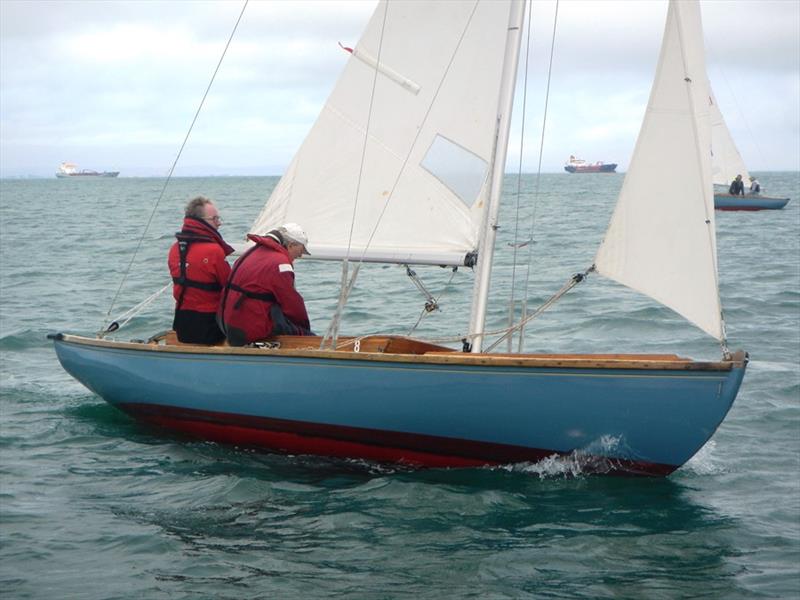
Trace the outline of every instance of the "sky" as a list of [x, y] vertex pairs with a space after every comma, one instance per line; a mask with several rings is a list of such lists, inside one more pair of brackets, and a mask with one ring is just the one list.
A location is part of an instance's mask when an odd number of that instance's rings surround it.
[[[121, 171], [121, 176], [164, 176], [171, 169], [243, 6], [244, 1], [75, 1], [0, 0], [0, 177], [52, 176], [61, 162], [75, 162], [81, 168]], [[542, 172], [559, 172], [571, 153], [589, 161], [617, 162], [623, 171], [629, 163], [650, 91], [666, 16], [667, 0], [561, 0], [559, 4], [547, 116], [542, 137], [546, 84], [556, 0], [536, 0], [533, 5], [533, 33], [528, 70], [523, 47], [507, 171], [517, 171], [522, 153], [522, 171], [537, 172], [540, 159]], [[348, 57], [337, 45], [354, 46], [377, 3], [373, 0], [250, 0], [177, 166], [174, 175], [280, 175], [312, 126]], [[703, 0], [702, 7], [709, 75], [720, 107], [749, 170], [800, 170], [800, 0]], [[526, 73], [528, 81], [522, 132], [522, 82]]]

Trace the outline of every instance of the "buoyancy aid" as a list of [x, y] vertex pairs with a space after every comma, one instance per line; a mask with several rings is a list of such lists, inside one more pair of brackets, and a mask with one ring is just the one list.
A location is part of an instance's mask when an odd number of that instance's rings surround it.
[[[235, 250], [224, 241], [220, 234], [203, 220], [188, 217], [184, 219], [183, 229], [174, 235], [177, 240], [170, 253], [170, 269], [174, 286], [173, 294], [176, 300], [176, 312], [182, 309], [197, 310], [204, 312], [216, 312], [220, 294], [231, 268], [223, 258]], [[197, 244], [199, 252], [192, 252], [196, 263], [204, 263], [203, 268], [192, 268], [193, 274], [188, 273], [190, 249]], [[193, 294], [190, 302], [186, 302], [189, 289], [200, 290], [200, 294]], [[214, 244], [203, 251], [202, 244]]]
[[[301, 335], [310, 333], [308, 317], [302, 297], [294, 288], [294, 277], [291, 258], [286, 251], [279, 233], [274, 231], [265, 236], [247, 235], [256, 244], [237, 260], [222, 294], [218, 320], [232, 345], [240, 345], [268, 337], [273, 333], [276, 319], [275, 308], [279, 309], [281, 322], [288, 321], [294, 333]], [[247, 302], [254, 299], [258, 302]]]
[[242, 287], [232, 282], [235, 275], [246, 259], [259, 246], [254, 246], [242, 255], [242, 257], [237, 261], [225, 286], [221, 302], [221, 311], [224, 313], [228, 295], [231, 289], [241, 294], [234, 304], [234, 309], [238, 310], [245, 298], [255, 299], [264, 302], [273, 303], [277, 301], [273, 293], [253, 291]]

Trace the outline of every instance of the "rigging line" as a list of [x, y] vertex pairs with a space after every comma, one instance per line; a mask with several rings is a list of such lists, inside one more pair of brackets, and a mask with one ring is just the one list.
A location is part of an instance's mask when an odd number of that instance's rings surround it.
[[[325, 336], [321, 342], [320, 349], [324, 349], [324, 345], [326, 338], [331, 337], [331, 347], [337, 347], [338, 331], [343, 313], [343, 308], [355, 284], [357, 276], [361, 267], [361, 263], [356, 263], [349, 281], [347, 281], [347, 272], [349, 262], [345, 260], [343, 263], [343, 269], [339, 303], [341, 304], [342, 310], [340, 310], [338, 305], [331, 323]], [[333, 331], [333, 335], [331, 336], [331, 331]]]
[[[594, 264], [584, 272], [573, 275], [567, 283], [540, 306], [535, 312], [528, 316], [521, 322], [513, 326], [494, 330], [470, 333], [450, 337], [432, 338], [425, 338], [421, 340], [433, 343], [460, 342], [466, 339], [473, 339], [477, 337], [485, 337], [499, 335], [503, 336], [494, 342], [487, 350], [487, 352], [495, 347], [505, 339], [509, 335], [524, 325], [540, 315], [570, 290], [585, 279], [597, 269]], [[380, 335], [379, 334], [368, 334], [361, 337], [367, 337], [370, 335]], [[408, 336], [397, 336], [400, 337], [410, 337]]]
[[[738, 113], [741, 120], [744, 124], [750, 137], [751, 141], [757, 152], [761, 161], [764, 165], [768, 164], [765, 159], [765, 156], [755, 136], [752, 131], [738, 100], [733, 87], [726, 76], [721, 64], [714, 59], [715, 66], [721, 75], [736, 107]], [[717, 99], [717, 106], [719, 109], [718, 97]], [[707, 50], [708, 55], [712, 53]]]
[[[430, 298], [423, 308], [417, 321], [407, 334], [408, 337], [415, 331], [425, 316], [432, 313], [434, 310], [438, 309], [439, 300], [443, 297], [453, 280], [457, 271], [457, 268], [453, 268], [450, 277], [439, 296], [435, 297], [429, 294]], [[421, 290], [424, 294], [428, 292], [422, 286]], [[432, 301], [433, 308], [429, 310], [429, 303]], [[421, 285], [417, 285], [418, 289]]]
[[363, 174], [366, 155], [366, 151], [369, 138], [371, 121], [373, 115], [374, 101], [382, 52], [387, 18], [390, 0], [386, 0], [380, 35], [375, 67], [374, 71], [366, 125], [356, 188], [348, 241], [347, 258], [349, 259], [351, 248], [361, 184]]
[[[522, 308], [520, 324], [524, 326], [527, 307], [527, 301], [530, 285], [531, 264], [533, 259], [533, 244], [540, 189], [542, 162], [547, 120], [552, 73], [557, 27], [559, 0], [556, 0], [551, 41], [544, 109], [543, 114], [536, 180], [534, 192], [534, 198], [529, 235], [529, 240], [525, 284], [524, 288], [525, 292], [522, 302]], [[519, 327], [519, 349], [523, 346], [524, 327]]]
[[[434, 343], [461, 342], [465, 339], [473, 339], [477, 337], [483, 337], [507, 334], [508, 332], [515, 331], [519, 325], [498, 329], [473, 333], [459, 334], [455, 336], [434, 338], [411, 338], [410, 333], [405, 335], [397, 334], [396, 337], [419, 340]], [[566, 292], [588, 276], [591, 272], [595, 271], [594, 265], [582, 273], [576, 274], [562, 288], [533, 314], [528, 317], [526, 323], [542, 313]], [[340, 349], [346, 346], [355, 339], [361, 340], [373, 336], [385, 335], [385, 332], [377, 331], [343, 341], [337, 344], [336, 349]], [[503, 336], [497, 343], [501, 342], [504, 338]], [[443, 292], [437, 299], [442, 297]]]
[[[533, 313], [521, 319], [519, 323], [511, 327], [485, 350], [489, 352], [517, 330], [521, 331], [527, 323], [540, 315], [570, 290], [578, 284], [585, 280], [589, 274], [595, 270], [595, 266], [593, 265], [583, 273], [579, 273], [573, 276], [564, 286], [548, 299]], [[491, 335], [491, 333], [487, 333], [486, 335]]]
[[[707, 238], [713, 265], [713, 271], [716, 294], [716, 302], [720, 320], [720, 343], [723, 356], [729, 356], [726, 335], [724, 317], [719, 289], [719, 280], [713, 216], [713, 182], [707, 179], [711, 171], [700, 168], [703, 195], [702, 200], [705, 219]], [[700, 144], [700, 135], [698, 129], [698, 122], [693, 87], [704, 84], [709, 88], [710, 84], [706, 73], [705, 81], [694, 82], [690, 76], [690, 72], [686, 54], [685, 37], [680, 16], [682, 8], [680, 3], [674, 3], [676, 13], [675, 18], [681, 53], [681, 57], [687, 98], [692, 117], [691, 121], [693, 138], [695, 142], [696, 165], [703, 167], [703, 156]], [[709, 89], [705, 89], [705, 97], [709, 98]], [[710, 156], [705, 158], [710, 161]]]
[[323, 350], [330, 337], [332, 347], [335, 347], [338, 336], [333, 332], [338, 331], [338, 321], [342, 311], [340, 309], [344, 302], [343, 297], [347, 284], [348, 260], [344, 259], [342, 262], [342, 271], [340, 285], [339, 297], [337, 301], [337, 306], [327, 329], [320, 342], [319, 349]]
[[[127, 323], [151, 304], [162, 294], [174, 284], [170, 280], [170, 282], [146, 298], [141, 302], [124, 313], [112, 321], [112, 327], [114, 323], [117, 326], [112, 329], [115, 331], [124, 327]], [[97, 335], [102, 338], [106, 331], [100, 331]]]
[[[515, 296], [517, 261], [517, 257], [519, 245], [519, 231], [521, 192], [521, 181], [525, 132], [525, 126], [529, 68], [529, 61], [531, 42], [531, 26], [533, 7], [532, 3], [528, 3], [528, 9], [527, 35], [525, 65], [525, 71], [523, 87], [523, 98], [520, 139], [518, 170], [517, 176], [516, 207], [513, 248], [512, 261], [512, 276], [509, 305], [509, 326], [513, 325]], [[509, 352], [512, 341], [509, 337]]]
[[332, 347], [335, 347], [342, 314], [350, 292], [354, 284], [358, 269], [354, 269], [353, 278], [348, 285], [347, 280], [348, 267], [361, 185], [373, 111], [375, 94], [381, 57], [389, 5], [389, 0], [386, 0], [378, 46], [377, 61], [374, 72], [368, 111], [356, 188], [354, 198], [353, 210], [351, 220], [346, 257], [343, 261], [342, 270], [342, 280], [340, 294], [336, 310], [329, 326], [320, 344], [320, 349], [323, 349], [328, 339], [332, 340]]
[[115, 304], [122, 290], [145, 237], [154, 217], [159, 204], [164, 195], [183, 150], [187, 143], [193, 128], [203, 107], [205, 101], [226, 54], [246, 8], [249, 0], [245, 0], [242, 8], [221, 55], [183, 141], [169, 171], [163, 186], [154, 206], [125, 272], [122, 280], [113, 298], [105, 319], [107, 322]]
[[387, 197], [383, 207], [377, 219], [370, 236], [358, 261], [362, 262], [379, 226], [392, 198], [397, 185], [408, 163], [411, 154], [422, 132], [424, 126], [437, 99], [442, 87], [465, 36], [470, 26], [478, 6], [480, 0], [475, 0], [473, 7], [468, 19], [454, 48], [453, 52], [424, 115], [419, 125], [418, 125], [416, 134], [405, 157]]

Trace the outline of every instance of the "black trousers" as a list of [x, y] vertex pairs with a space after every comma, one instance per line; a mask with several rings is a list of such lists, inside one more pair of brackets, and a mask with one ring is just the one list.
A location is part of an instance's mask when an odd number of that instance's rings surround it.
[[289, 320], [285, 315], [279, 305], [273, 304], [270, 308], [270, 316], [273, 322], [273, 327], [270, 336], [281, 335], [305, 335], [309, 336], [315, 334], [310, 330], [302, 327]]
[[215, 313], [209, 313], [187, 310], [179, 310], [174, 313], [173, 328], [176, 332], [179, 342], [186, 343], [212, 345], [223, 341], [225, 337], [217, 324]]

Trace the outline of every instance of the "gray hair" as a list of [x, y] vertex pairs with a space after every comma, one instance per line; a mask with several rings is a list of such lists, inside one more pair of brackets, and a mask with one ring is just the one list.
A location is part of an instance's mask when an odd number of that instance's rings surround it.
[[212, 203], [211, 200], [203, 196], [197, 196], [189, 201], [185, 209], [185, 216], [198, 219], [203, 219], [205, 215], [205, 206]]

